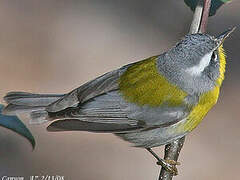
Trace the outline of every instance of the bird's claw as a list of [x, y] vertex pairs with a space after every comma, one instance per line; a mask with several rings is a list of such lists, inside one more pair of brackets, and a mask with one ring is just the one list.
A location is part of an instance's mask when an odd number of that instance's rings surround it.
[[172, 160], [166, 159], [168, 160], [158, 161], [157, 164], [160, 165], [166, 170], [175, 176], [178, 175], [178, 171], [176, 167], [176, 165], [180, 165], [180, 163], [173, 160]]
[[164, 161], [166, 161], [166, 163], [173, 165], [180, 165], [182, 163], [172, 160], [168, 159]]

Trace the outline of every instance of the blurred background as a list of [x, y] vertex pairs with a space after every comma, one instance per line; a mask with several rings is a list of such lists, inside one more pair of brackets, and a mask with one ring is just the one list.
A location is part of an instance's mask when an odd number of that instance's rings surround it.
[[[64, 0], [10, 0], [1, 0], [0, 5], [0, 93], [1, 100], [7, 91], [26, 91], [38, 93], [65, 93], [102, 74], [132, 62], [164, 52], [174, 45], [178, 40], [188, 32], [192, 17], [192, 13], [182, 0], [133, 0], [129, 1], [117, 0]], [[0, 177], [4, 175], [13, 176], [22, 176], [28, 179], [32, 175], [57, 175], [64, 176], [66, 180], [119, 180], [136, 179], [141, 180], [158, 178], [160, 168], [153, 157], [143, 149], [133, 148], [127, 143], [110, 134], [98, 134], [83, 132], [66, 132], [50, 133], [45, 130], [46, 126], [28, 125], [28, 119], [22, 118], [24, 122], [32, 132], [37, 142], [36, 149], [32, 151], [30, 144], [22, 137], [4, 128], [0, 128]], [[240, 1], [234, 0], [217, 11], [217, 15], [210, 18], [208, 28], [209, 34], [216, 35], [233, 26], [239, 27], [224, 44], [228, 56], [226, 78], [223, 85], [220, 98], [218, 103], [199, 126], [186, 139], [185, 144], [180, 156], [179, 174], [175, 180], [191, 179], [197, 180], [208, 179], [215, 180], [238, 179], [240, 168], [240, 148], [239, 113], [240, 101], [239, 94], [240, 90], [239, 71], [240, 61], [239, 57], [240, 29]], [[155, 148], [155, 151], [162, 155], [163, 148]]]

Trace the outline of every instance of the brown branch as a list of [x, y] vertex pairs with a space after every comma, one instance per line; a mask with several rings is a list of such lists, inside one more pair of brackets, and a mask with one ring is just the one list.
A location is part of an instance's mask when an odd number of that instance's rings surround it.
[[[181, 138], [176, 140], [171, 143], [166, 145], [165, 148], [165, 152], [164, 159], [173, 160], [177, 162], [180, 152], [183, 146], [185, 140], [185, 136], [184, 136]], [[161, 170], [159, 178], [159, 180], [171, 180], [173, 178], [173, 174], [172, 174], [167, 171], [162, 167]]]
[[[191, 34], [199, 32], [203, 32], [202, 33], [206, 32], [206, 30], [209, 14], [211, 4], [211, 0], [199, 0], [197, 7], [196, 7], [192, 22], [189, 33]], [[177, 161], [178, 157], [183, 146], [185, 140], [185, 136], [181, 138], [176, 140], [171, 143], [166, 145], [165, 148], [165, 152], [164, 159]], [[159, 180], [172, 180], [173, 176], [170, 172], [167, 171], [163, 168], [161, 168], [161, 171], [159, 176]]]
[[204, 0], [204, 7], [202, 16], [201, 21], [200, 27], [199, 31], [202, 33], [206, 32], [206, 29], [209, 15], [211, 4], [211, 0]]

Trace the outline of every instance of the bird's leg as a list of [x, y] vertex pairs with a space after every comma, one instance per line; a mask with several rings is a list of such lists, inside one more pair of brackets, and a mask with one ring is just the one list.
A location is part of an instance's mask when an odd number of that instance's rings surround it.
[[157, 164], [160, 165], [168, 171], [174, 175], [177, 175], [178, 173], [176, 166], [176, 165], [180, 165], [180, 163], [173, 160], [166, 160], [159, 157], [158, 156], [151, 148], [146, 148], [146, 150], [152, 154], [157, 160]]

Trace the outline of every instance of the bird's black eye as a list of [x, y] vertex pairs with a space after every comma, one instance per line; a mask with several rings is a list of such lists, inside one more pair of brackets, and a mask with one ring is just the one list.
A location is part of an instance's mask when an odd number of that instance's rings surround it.
[[218, 56], [217, 58], [217, 52], [215, 51], [212, 53], [211, 60], [216, 61], [217, 61]]

